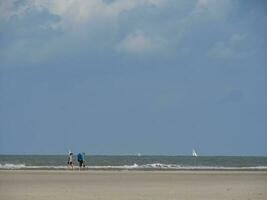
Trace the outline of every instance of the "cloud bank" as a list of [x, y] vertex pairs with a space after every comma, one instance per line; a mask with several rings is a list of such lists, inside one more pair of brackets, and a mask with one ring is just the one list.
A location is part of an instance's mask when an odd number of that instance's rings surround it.
[[[232, 13], [238, 8], [238, 4], [228, 0], [223, 1], [219, 0], [200, 0], [190, 1], [184, 0], [180, 1], [168, 0], [92, 0], [88, 1], [78, 0], [23, 0], [19, 1], [15, 0], [8, 1], [1, 1], [0, 6], [0, 26], [2, 35], [1, 38], [0, 57], [5, 65], [16, 62], [29, 62], [31, 63], [42, 62], [58, 56], [69, 55], [75, 52], [78, 54], [82, 51], [100, 51], [108, 53], [112, 52], [117, 54], [138, 56], [143, 55], [155, 55], [155, 56], [167, 54], [174, 55], [192, 54], [196, 50], [192, 48], [198, 37], [203, 41], [207, 40], [204, 51], [203, 55], [220, 59], [234, 57], [241, 40], [246, 41], [242, 38], [245, 34], [248, 40], [249, 34], [235, 31], [235, 29], [227, 25], [228, 15]], [[217, 26], [222, 27], [224, 26], [227, 31], [222, 29], [213, 29]], [[234, 36], [241, 36], [234, 43]], [[225, 34], [227, 38], [220, 37]]]

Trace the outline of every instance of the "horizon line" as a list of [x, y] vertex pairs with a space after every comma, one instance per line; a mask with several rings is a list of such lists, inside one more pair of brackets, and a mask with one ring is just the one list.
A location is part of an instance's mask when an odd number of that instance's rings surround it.
[[[192, 154], [136, 154], [98, 154], [92, 153], [94, 154], [87, 153], [85, 152], [86, 155], [91, 156], [134, 156], [138, 157], [149, 156], [168, 156], [172, 157], [179, 156], [192, 156]], [[238, 157], [267, 157], [267, 155], [253, 154], [240, 154], [242, 155], [234, 154], [198, 154], [198, 157]], [[63, 153], [44, 154], [38, 153], [24, 153], [20, 154], [14, 153], [0, 153], [0, 156], [64, 156], [69, 154], [67, 153], [63, 154]], [[78, 154], [79, 152], [75, 153], [73, 154]]]

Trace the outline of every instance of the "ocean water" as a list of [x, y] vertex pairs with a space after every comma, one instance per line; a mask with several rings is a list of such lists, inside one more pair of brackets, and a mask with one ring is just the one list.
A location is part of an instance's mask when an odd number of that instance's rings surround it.
[[[95, 170], [144, 170], [267, 170], [267, 157], [243, 156], [200, 156], [196, 157], [188, 156], [131, 156], [133, 155], [117, 156], [91, 155], [86, 155], [86, 169]], [[68, 169], [67, 164], [68, 155], [0, 155], [0, 169]], [[76, 166], [79, 165], [75, 161]]]

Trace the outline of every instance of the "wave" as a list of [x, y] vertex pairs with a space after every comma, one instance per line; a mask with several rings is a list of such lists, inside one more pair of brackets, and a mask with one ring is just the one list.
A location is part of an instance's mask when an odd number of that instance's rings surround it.
[[[185, 166], [173, 164], [152, 163], [152, 164], [139, 165], [135, 164], [131, 165], [111, 166], [86, 166], [86, 169], [91, 170], [267, 170], [267, 166], [261, 166], [241, 167], [235, 167], [215, 166]], [[6, 163], [4, 164], [0, 164], [0, 170], [3, 169], [32, 169], [61, 170], [66, 170], [70, 168], [67, 166], [27, 166], [24, 164], [18, 164]], [[73, 168], [78, 169], [77, 165]]]
[[24, 164], [15, 164], [5, 163], [7, 164], [2, 164], [4, 165], [0, 164], [0, 169], [19, 169], [24, 168], [27, 166]]

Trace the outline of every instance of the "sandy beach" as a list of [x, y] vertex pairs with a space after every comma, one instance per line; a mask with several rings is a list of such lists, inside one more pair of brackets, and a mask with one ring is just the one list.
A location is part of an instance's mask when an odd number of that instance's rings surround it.
[[172, 172], [168, 171], [150, 171], [152, 172], [140, 171], [62, 171], [14, 170], [4, 170], [0, 172], [0, 200], [27, 200], [31, 199], [38, 200], [46, 200], [50, 199], [59, 200], [84, 199], [91, 200], [149, 200], [172, 200], [176, 199], [199, 200], [219, 200], [223, 199], [238, 200], [263, 200], [267, 199], [267, 172], [247, 172], [205, 171], [178, 171]]

